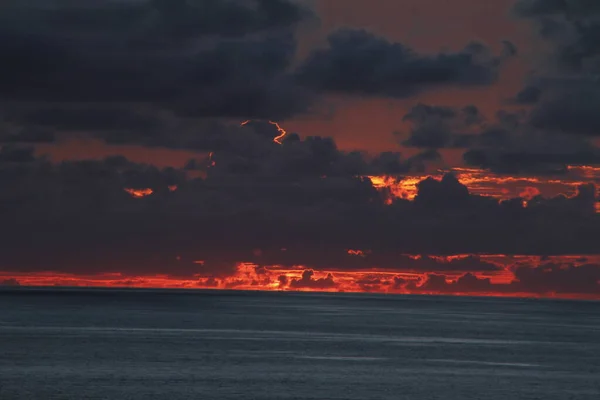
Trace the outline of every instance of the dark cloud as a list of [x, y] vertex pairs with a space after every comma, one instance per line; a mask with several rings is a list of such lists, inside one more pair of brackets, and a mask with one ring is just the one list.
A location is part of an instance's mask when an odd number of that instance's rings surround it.
[[588, 16], [591, 14], [600, 13], [600, 4], [593, 0], [518, 0], [514, 7], [514, 12], [518, 15], [524, 17], [539, 17], [561, 15], [572, 17], [581, 16]]
[[407, 97], [429, 87], [449, 85], [488, 85], [497, 79], [497, 71], [502, 58], [493, 56], [487, 47], [478, 43], [471, 43], [462, 50], [454, 53], [449, 52], [430, 55], [418, 53], [401, 43], [394, 43], [363, 30], [341, 29], [331, 34], [328, 39], [329, 48], [315, 50], [300, 68], [297, 74], [300, 80], [311, 86], [324, 91], [376, 96]]
[[27, 17], [41, 25], [37, 29], [43, 30], [47, 29], [59, 33], [69, 33], [75, 26], [80, 32], [90, 35], [94, 33], [104, 34], [108, 23], [117, 34], [127, 34], [141, 42], [153, 40], [164, 40], [179, 41], [206, 35], [237, 36], [277, 28], [285, 28], [298, 23], [306, 16], [307, 10], [301, 8], [295, 3], [285, 0], [225, 0], [221, 1], [207, 0], [153, 0], [131, 1], [126, 0], [108, 1], [100, 0], [88, 2], [84, 5], [78, 3], [52, 0], [48, 1], [31, 1], [26, 3], [10, 0], [4, 3], [7, 7], [4, 14], [6, 23], [18, 23], [10, 17], [24, 17], [21, 13], [28, 12]]
[[518, 104], [533, 104], [539, 101], [541, 95], [541, 91], [538, 87], [529, 85], [524, 88], [516, 95], [515, 102]]
[[588, 264], [580, 266], [570, 265], [560, 265], [549, 263], [534, 268], [520, 267], [514, 272], [516, 280], [513, 284], [516, 290], [547, 294], [548, 293], [561, 293], [600, 294], [600, 265]]
[[[241, 260], [252, 260], [252, 249], [264, 247], [266, 236], [262, 234], [242, 240], [234, 251], [225, 251], [229, 229], [253, 229], [262, 224], [269, 235], [286, 225], [303, 224], [302, 212], [309, 218], [303, 222], [315, 224], [319, 208], [345, 203], [350, 209], [381, 201], [382, 196], [367, 180], [356, 176], [370, 172], [385, 173], [385, 168], [398, 168], [378, 161], [382, 156], [370, 160], [361, 153], [342, 153], [331, 139], [316, 137], [276, 144], [272, 137], [280, 132], [272, 124], [264, 122], [236, 128], [211, 161], [201, 168], [209, 173], [207, 179], [187, 180], [184, 170], [164, 169], [132, 163], [123, 157], [111, 157], [101, 161], [64, 162], [56, 165], [34, 157], [32, 148], [2, 147], [0, 157], [1, 214], [18, 230], [10, 239], [14, 250], [3, 255], [1, 264], [6, 268], [16, 266], [35, 269], [43, 264], [45, 268], [72, 272], [83, 264], [90, 271], [99, 272], [106, 268], [120, 270], [127, 265], [149, 271], [159, 270], [188, 275], [195, 271], [229, 271]], [[37, 250], [24, 253], [28, 236], [35, 242]], [[54, 235], [52, 226], [65, 223], [61, 235]], [[203, 232], [193, 233], [197, 224], [213, 227]], [[178, 234], [172, 235], [161, 230], [168, 226]], [[161, 255], [153, 255], [151, 248], [162, 248]], [[137, 191], [148, 196], [144, 198], [131, 197]], [[198, 247], [189, 245], [197, 240], [205, 243]], [[234, 256], [224, 260], [221, 252]], [[74, 246], [78, 248], [77, 252], [69, 251]], [[270, 207], [275, 213], [269, 218]], [[282, 238], [290, 236], [282, 232]]]
[[28, 125], [27, 127], [20, 126], [12, 121], [7, 117], [0, 117], [0, 145], [13, 144], [26, 144], [51, 143], [56, 139], [54, 130], [49, 128], [32, 126]]
[[314, 274], [314, 270], [306, 270], [302, 273], [302, 277], [299, 279], [292, 279], [289, 284], [290, 289], [315, 289], [319, 290], [334, 288], [337, 286], [335, 282], [332, 274], [328, 274], [325, 278], [313, 278]]
[[491, 278], [484, 278], [468, 273], [456, 279], [441, 274], [429, 274], [421, 284], [410, 282], [403, 286], [414, 292], [461, 294], [467, 293], [476, 294], [527, 294], [550, 295], [600, 295], [600, 265], [592, 264], [579, 265], [546, 263], [538, 266], [519, 266], [514, 272], [514, 280], [509, 283], [492, 283]]
[[520, 116], [508, 113], [500, 113], [495, 124], [483, 127], [481, 132], [471, 144], [469, 149], [464, 153], [463, 158], [468, 165], [489, 169], [495, 172], [512, 174], [524, 172], [542, 174], [553, 174], [566, 172], [569, 165], [592, 165], [600, 163], [600, 149], [584, 137], [566, 134], [562, 132], [545, 130], [534, 126], [528, 121], [530, 115]]
[[17, 279], [13, 278], [6, 278], [8, 279], [0, 280], [0, 286], [6, 286], [15, 287], [20, 286], [20, 282]]
[[[421, 167], [423, 163], [436, 158], [434, 154], [422, 154], [406, 159], [398, 152], [384, 152], [371, 156], [357, 151], [349, 152], [341, 151], [333, 139], [328, 137], [309, 136], [301, 140], [298, 135], [290, 133], [281, 138], [281, 145], [275, 142], [275, 138], [282, 135], [276, 123], [265, 121], [252, 121], [245, 125], [226, 129], [207, 131], [198, 134], [198, 142], [194, 147], [216, 152], [212, 158], [219, 168], [208, 170], [211, 175], [262, 175], [272, 177], [277, 176], [293, 181], [297, 179], [309, 177], [352, 177], [368, 175], [399, 175]], [[187, 166], [191, 168], [197, 166], [195, 162]]]
[[400, 289], [406, 286], [409, 282], [409, 280], [396, 276], [391, 284], [392, 285], [391, 287], [396, 290]]
[[277, 280], [278, 280], [279, 286], [282, 287], [282, 288], [287, 286], [289, 282], [289, 278], [285, 275], [280, 275]]
[[63, 106], [42, 107], [17, 111], [11, 116], [18, 122], [44, 127], [55, 130], [66, 131], [107, 131], [138, 132], [143, 131], [150, 132], [165, 128], [164, 124], [155, 113], [136, 111], [125, 107]]
[[[203, 283], [210, 285], [234, 273], [236, 263], [251, 262], [261, 266], [275, 265], [307, 268], [302, 278], [280, 284], [298, 288], [334, 288], [333, 276], [315, 278], [311, 270], [382, 268], [392, 270], [471, 272], [497, 272], [498, 267], [475, 257], [453, 260], [408, 258], [407, 254], [595, 252], [600, 225], [594, 209], [596, 199], [593, 187], [581, 187], [577, 197], [531, 198], [526, 208], [520, 198], [505, 202], [474, 195], [451, 174], [440, 180], [427, 179], [420, 183], [414, 201], [392, 198], [390, 190], [376, 189], [366, 176], [391, 175], [394, 179], [440, 157], [434, 148], [451, 144], [474, 131], [486, 128], [477, 142], [482, 148], [512, 149], [520, 119], [505, 113], [488, 126], [474, 105], [459, 109], [418, 105], [405, 117], [416, 129], [430, 123], [447, 132], [424, 152], [408, 159], [394, 152], [373, 155], [341, 151], [332, 138], [283, 134], [276, 124], [265, 119], [238, 126], [207, 118], [200, 127], [166, 112], [155, 113], [152, 105], [125, 105], [108, 95], [106, 81], [87, 81], [90, 76], [100, 77], [111, 68], [89, 75], [86, 69], [70, 72], [59, 58], [47, 75], [15, 75], [14, 80], [25, 79], [20, 94], [30, 102], [11, 106], [17, 122], [28, 121], [36, 128], [66, 131], [85, 130], [89, 121], [94, 135], [110, 143], [197, 149], [212, 155], [198, 157], [183, 169], [164, 169], [133, 163], [122, 157], [54, 164], [34, 156], [33, 148], [14, 144], [0, 148], [0, 216], [2, 220], [0, 268], [21, 273], [43, 271], [92, 274], [118, 271], [129, 276], [156, 274], [214, 279]], [[174, 87], [172, 79], [186, 78], [182, 91], [203, 88], [199, 96], [211, 93], [213, 80], [228, 82], [227, 73], [255, 84], [263, 72], [270, 83], [282, 78], [289, 59], [287, 31], [284, 35], [254, 35], [250, 38], [221, 39], [208, 49], [199, 49], [211, 57], [198, 61], [205, 70], [191, 80], [188, 70], [154, 81], [153, 63], [138, 62], [132, 70], [123, 60], [130, 56], [116, 53], [115, 72], [137, 71], [144, 77], [116, 89], [136, 96], [142, 94], [150, 102], [171, 97], [152, 95]], [[37, 102], [52, 97], [54, 88], [43, 85], [45, 79], [56, 85], [58, 77], [69, 71], [65, 79], [85, 79], [59, 93], [59, 101], [51, 106]], [[463, 53], [429, 58], [411, 55], [411, 62], [463, 62]], [[34, 36], [38, 41], [62, 43], [63, 36]], [[396, 45], [383, 45], [384, 57], [396, 58]], [[172, 103], [198, 104], [185, 94]], [[155, 43], [151, 41], [131, 50], [143, 53]], [[364, 258], [347, 253], [349, 249], [364, 249]], [[256, 43], [273, 43], [273, 54]], [[69, 52], [83, 38], [67, 42]], [[202, 172], [202, 178], [193, 179], [188, 171]], [[81, 95], [93, 97], [93, 103], [85, 104]], [[102, 57], [91, 68], [100, 67], [106, 59]], [[475, 69], [477, 57], [466, 57]], [[228, 93], [217, 85], [214, 93]], [[2, 84], [13, 84], [8, 79], [0, 78]], [[248, 57], [257, 61], [244, 65]], [[45, 24], [35, 27], [43, 33]], [[147, 78], [152, 85], [140, 85]]]
[[550, 92], [549, 96], [544, 96], [538, 105], [532, 110], [530, 118], [532, 126], [552, 132], [559, 132], [590, 136], [600, 136], [600, 116], [598, 112], [600, 108], [600, 83], [589, 83], [584, 86], [576, 85], [566, 89], [556, 89]]
[[485, 127], [471, 147], [471, 151], [465, 153], [465, 159], [469, 164], [482, 166], [501, 172], [517, 173], [521, 171], [526, 171], [542, 173], [547, 172], [552, 173], [566, 169], [568, 165], [592, 165], [600, 162], [600, 149], [583, 136], [574, 136], [568, 133], [552, 127], [545, 128], [531, 120], [536, 111], [522, 116], [508, 113], [500, 113], [495, 124]]
[[[430, 273], [422, 285], [411, 279], [368, 276], [357, 283], [365, 290], [381, 289], [447, 292], [530, 291], [537, 293], [592, 293], [597, 287], [596, 266], [550, 265], [514, 268], [515, 282], [501, 287], [480, 276], [500, 273], [504, 268], [480, 256], [446, 257], [451, 254], [553, 254], [596, 253], [600, 228], [595, 185], [581, 185], [574, 196], [543, 197], [532, 191], [506, 201], [474, 195], [450, 173], [441, 179], [422, 179], [413, 200], [395, 198], [389, 189], [375, 188], [368, 176], [387, 176], [391, 181], [441, 159], [439, 148], [464, 148], [467, 163], [507, 173], [600, 161], [599, 151], [585, 139], [596, 134], [595, 104], [597, 99], [593, 76], [577, 80], [580, 96], [565, 102], [574, 91], [564, 79], [544, 80], [517, 95], [517, 103], [536, 105], [531, 114], [499, 113], [494, 120], [484, 119], [475, 105], [458, 108], [418, 104], [403, 118], [411, 128], [403, 144], [424, 149], [412, 158], [393, 151], [374, 155], [340, 150], [332, 138], [285, 133], [272, 120], [308, 111], [315, 91], [404, 98], [432, 87], [483, 85], [494, 83], [503, 60], [518, 51], [507, 41], [499, 57], [481, 44], [472, 43], [460, 51], [427, 55], [363, 31], [341, 30], [330, 35], [328, 48], [315, 51], [293, 72], [296, 43], [293, 28], [308, 17], [306, 9], [286, 0], [96, 1], [87, 4], [57, 1], [7, 2], [0, 17], [0, 48], [6, 62], [0, 63], [0, 89], [3, 105], [0, 156], [0, 269], [14, 274], [45, 271], [79, 274], [122, 273], [125, 285], [136, 275], [163, 275], [196, 279], [200, 287], [237, 287], [247, 281], [258, 287], [269, 279], [271, 265], [303, 271], [301, 278], [277, 277], [280, 289], [337, 289], [342, 281], [337, 275], [339, 270]], [[36, 156], [32, 144], [49, 143], [68, 135], [84, 134], [111, 143], [198, 150], [198, 155], [180, 170], [133, 163], [124, 157], [54, 163]], [[544, 22], [546, 38], [556, 45], [557, 70], [591, 74], [595, 71], [594, 20], [577, 27], [573, 21], [585, 13], [573, 12], [566, 18], [556, 2], [554, 9], [520, 13], [549, 17], [556, 25]], [[243, 281], [233, 277], [238, 263], [253, 263]], [[231, 120], [253, 119], [241, 126]], [[567, 40], [556, 39], [561, 31]]]
[[[93, 102], [94, 107], [109, 103], [145, 103], [193, 116], [278, 117], [287, 116], [306, 109], [308, 101], [285, 75], [295, 53], [296, 44], [291, 29], [307, 17], [307, 11], [296, 4], [285, 0], [225, 1], [202, 0], [188, 1], [107, 1], [82, 4], [70, 2], [10, 2], [4, 6], [0, 23], [0, 49], [6, 61], [0, 66], [0, 89], [4, 100], [13, 101], [67, 103]], [[60, 125], [60, 116], [37, 115], [44, 121]], [[114, 121], [137, 125], [140, 121], [121, 116]], [[90, 115], [91, 119], [109, 125], [111, 119]], [[72, 118], [73, 124], [80, 125], [85, 120], [81, 114]]]
[[511, 57], [517, 55], [518, 53], [518, 49], [515, 44], [507, 40], [502, 40], [501, 43], [503, 48], [501, 54], [503, 59], [504, 58]]
[[[125, 189], [152, 188], [154, 199], [170, 194], [169, 186], [179, 184], [180, 175], [172, 169], [159, 170], [154, 167], [130, 163], [119, 157], [113, 157], [102, 161], [67, 162], [56, 165], [41, 161], [11, 166], [1, 163], [0, 182], [2, 193], [0, 200], [0, 216], [13, 227], [15, 236], [9, 240], [11, 251], [1, 256], [3, 268], [24, 271], [37, 271], [43, 265], [44, 270], [78, 273], [82, 272], [97, 273], [123, 270], [127, 272], [145, 269], [156, 272], [167, 271], [173, 275], [186, 274], [202, 269], [191, 260], [177, 259], [177, 253], [151, 251], [152, 246], [166, 246], [173, 250], [167, 232], [161, 232], [157, 206], [148, 204], [141, 207]], [[28, 251], [26, 246], [34, 246], [35, 251]], [[56, 233], [60, 224], [60, 235]]]
[[562, 153], [552, 154], [536, 153], [535, 150], [516, 152], [502, 152], [478, 149], [476, 150], [469, 150], [463, 154], [463, 158], [467, 165], [477, 167], [484, 168], [499, 173], [520, 173], [525, 172], [543, 174], [542, 175], [567, 173], [567, 166], [580, 165], [589, 165], [600, 164], [600, 155], [597, 151], [593, 152], [583, 151], [585, 152]]
[[[217, 278], [233, 274], [237, 263], [250, 262], [260, 265], [303, 266], [308, 269], [321, 270], [384, 268], [389, 270], [440, 271], [496, 271], [498, 267], [475, 257], [455, 260], [413, 259], [404, 254], [508, 253], [519, 254], [593, 253], [597, 251], [596, 239], [600, 233], [600, 222], [594, 208], [596, 200], [594, 186], [582, 186], [575, 197], [531, 198], [526, 208], [521, 199], [505, 202], [472, 194], [450, 174], [441, 180], [427, 179], [420, 183], [415, 201], [392, 199], [389, 192], [377, 189], [361, 174], [394, 172], [402, 162], [385, 162], [381, 160], [399, 159], [399, 155], [381, 155], [373, 158], [357, 153], [340, 152], [332, 139], [316, 137], [273, 143], [272, 124], [266, 123], [236, 128], [247, 135], [248, 142], [234, 143], [215, 153], [204, 178], [188, 178], [185, 170], [164, 169], [133, 163], [122, 157], [113, 157], [100, 161], [84, 161], [55, 164], [36, 158], [27, 150], [0, 159], [0, 217], [2, 221], [0, 265], [4, 271], [29, 272], [46, 270], [75, 273], [121, 272], [128, 275], [164, 274], [190, 277], [198, 274]], [[321, 285], [329, 282], [308, 277], [293, 285]], [[348, 254], [349, 249], [363, 249], [365, 257]]]
[[[408, 137], [401, 133], [397, 134], [403, 145], [430, 149], [453, 148], [466, 148], [463, 158], [468, 165], [492, 170], [499, 173], [550, 173], [565, 172], [568, 165], [591, 165], [600, 163], [600, 149], [592, 143], [583, 135], [571, 135], [579, 122], [582, 130], [593, 128], [593, 120], [597, 113], [592, 113], [594, 101], [590, 96], [590, 104], [578, 105], [579, 101], [571, 99], [569, 104], [562, 106], [558, 103], [549, 108], [545, 99], [530, 113], [522, 112], [512, 113], [500, 110], [493, 119], [485, 119], [474, 106], [467, 106], [462, 108], [421, 104], [415, 105], [402, 119], [410, 125]], [[571, 129], [567, 132], [562, 125], [569, 125]], [[576, 113], [581, 115], [581, 119], [573, 119]], [[545, 112], [541, 113], [542, 107], [546, 107]]]
[[446, 276], [438, 274], [428, 274], [425, 280], [420, 285], [414, 282], [409, 282], [406, 287], [414, 292], [439, 293], [447, 294], [482, 293], [482, 294], [503, 292], [506, 285], [492, 285], [490, 278], [480, 278], [470, 273], [468, 273], [453, 281]]
[[530, 19], [536, 23], [540, 36], [551, 45], [551, 60], [556, 63], [555, 67], [560, 71], [572, 73], [600, 73], [600, 65], [598, 57], [600, 53], [600, 47], [598, 40], [600, 36], [600, 7], [597, 2], [587, 0], [539, 1], [519, 0], [514, 7], [514, 11], [518, 16]]
[[25, 128], [19, 129], [16, 133], [12, 133], [5, 136], [0, 137], [0, 142], [13, 143], [22, 143], [32, 144], [47, 143], [51, 143], [55, 142], [56, 138], [55, 131], [43, 128], [27, 127], [29, 128]]
[[293, 63], [296, 53], [295, 27], [314, 16], [302, 3], [289, 0], [201, 0], [168, 2], [163, 0], [119, 1], [99, 0], [85, 5], [52, 0], [48, 2], [7, 2], [0, 17], [0, 50], [7, 61], [0, 65], [0, 89], [7, 116], [21, 131], [2, 137], [3, 141], [28, 143], [53, 142], [57, 131], [66, 138], [70, 134], [88, 134], [112, 144], [134, 144], [211, 151], [230, 146], [230, 135], [220, 134], [228, 128], [214, 119], [284, 119], [310, 110], [315, 98], [314, 88], [386, 96], [408, 96], [430, 86], [487, 84], [495, 81], [500, 62], [517, 51], [506, 41], [503, 55], [495, 56], [483, 45], [472, 42], [461, 51], [426, 55], [363, 31], [341, 30], [330, 35], [330, 49], [315, 51], [295, 72]]
[[540, 66], [532, 78], [538, 90], [527, 87], [516, 97], [522, 103], [537, 103], [530, 114], [530, 123], [537, 128], [552, 132], [589, 136], [597, 136], [600, 129], [600, 120], [596, 111], [600, 105], [600, 6], [598, 2], [586, 0], [561, 0], [545, 1], [521, 0], [516, 3], [514, 10], [518, 16], [531, 20], [537, 28], [539, 36], [548, 45], [540, 47], [547, 50], [540, 59]]
[[35, 160], [34, 151], [34, 147], [26, 147], [15, 145], [5, 145], [0, 147], [0, 163], [26, 163], [31, 162]]
[[473, 132], [485, 121], [476, 106], [467, 106], [460, 110], [450, 107], [428, 105], [420, 103], [412, 108], [403, 118], [402, 120], [411, 124], [411, 128], [408, 139], [404, 140], [402, 144], [409, 147], [436, 148], [467, 147], [474, 141]]
[[434, 208], [441, 207], [467, 206], [472, 201], [478, 201], [481, 199], [471, 196], [467, 188], [458, 181], [455, 176], [446, 173], [440, 181], [433, 178], [428, 178], [418, 183], [417, 187], [418, 191], [414, 201], [416, 205], [420, 205], [424, 207], [430, 207]]

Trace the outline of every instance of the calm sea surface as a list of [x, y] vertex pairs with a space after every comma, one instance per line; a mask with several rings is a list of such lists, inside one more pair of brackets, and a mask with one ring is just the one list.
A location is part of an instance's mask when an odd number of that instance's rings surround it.
[[269, 293], [140, 291], [95, 290], [91, 291], [0, 291], [0, 399], [128, 399], [324, 399], [468, 399], [503, 400], [534, 399], [547, 400], [600, 399], [600, 302], [534, 300]]

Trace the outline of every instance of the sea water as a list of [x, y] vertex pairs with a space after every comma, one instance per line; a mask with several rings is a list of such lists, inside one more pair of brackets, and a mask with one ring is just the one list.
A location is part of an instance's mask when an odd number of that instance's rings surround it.
[[530, 399], [551, 400], [600, 399], [600, 302], [454, 297], [199, 291], [0, 289], [0, 399], [108, 399], [112, 400], [191, 399], [374, 399], [507, 400]]

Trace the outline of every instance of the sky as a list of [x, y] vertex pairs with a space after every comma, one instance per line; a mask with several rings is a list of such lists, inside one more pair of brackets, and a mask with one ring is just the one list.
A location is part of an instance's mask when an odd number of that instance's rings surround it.
[[0, 285], [158, 287], [591, 298], [600, 299], [600, 206], [597, 188], [600, 172], [600, 3], [592, 0], [404, 0], [27, 0], [6, 0], [0, 12], [0, 158]]

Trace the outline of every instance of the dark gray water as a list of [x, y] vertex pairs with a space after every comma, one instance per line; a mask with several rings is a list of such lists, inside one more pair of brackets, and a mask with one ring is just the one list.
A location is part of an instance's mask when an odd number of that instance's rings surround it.
[[0, 292], [0, 399], [175, 399], [483, 399], [490, 400], [537, 399], [600, 399], [600, 303], [567, 301], [342, 295], [323, 295], [276, 293], [95, 291], [81, 292]]

